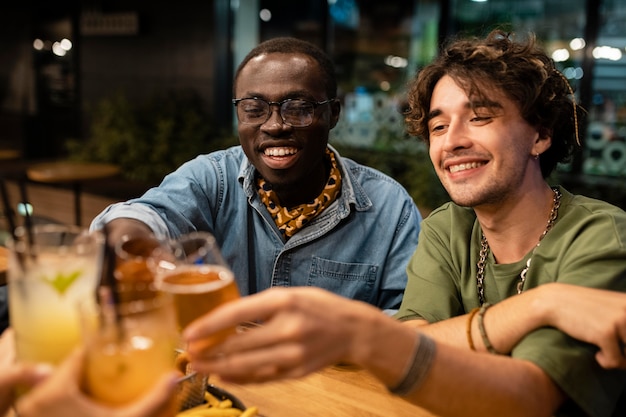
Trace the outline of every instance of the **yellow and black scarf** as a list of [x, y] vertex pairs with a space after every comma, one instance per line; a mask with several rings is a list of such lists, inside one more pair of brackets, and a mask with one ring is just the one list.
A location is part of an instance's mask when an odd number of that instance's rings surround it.
[[277, 226], [287, 239], [293, 236], [296, 232], [304, 227], [317, 215], [329, 206], [337, 197], [341, 189], [341, 175], [336, 162], [335, 155], [327, 147], [326, 152], [329, 159], [331, 167], [329, 177], [324, 188], [319, 196], [310, 202], [289, 209], [280, 205], [278, 197], [270, 185], [261, 177], [257, 177], [257, 190], [262, 201], [267, 208]]

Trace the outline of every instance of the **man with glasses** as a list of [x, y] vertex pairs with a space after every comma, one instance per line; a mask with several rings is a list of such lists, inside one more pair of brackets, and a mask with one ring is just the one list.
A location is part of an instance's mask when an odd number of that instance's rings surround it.
[[411, 197], [398, 183], [384, 174], [341, 157], [328, 143], [329, 132], [339, 120], [340, 104], [336, 98], [337, 86], [333, 63], [325, 53], [310, 43], [291, 38], [276, 38], [257, 45], [242, 61], [235, 74], [233, 103], [237, 111], [240, 146], [197, 157], [166, 177], [161, 184], [139, 198], [110, 206], [93, 221], [92, 228], [101, 228], [107, 223], [112, 244], [124, 234], [154, 234], [161, 237], [175, 237], [196, 230], [208, 231], [215, 235], [225, 258], [233, 270], [242, 295], [251, 294], [275, 286], [314, 286], [324, 288], [342, 296], [363, 301], [383, 309], [394, 310], [399, 307], [406, 282], [405, 268], [416, 246], [421, 217]]
[[[578, 144], [582, 113], [568, 82], [532, 33], [518, 41], [509, 33], [496, 29], [485, 38], [455, 39], [409, 83], [406, 119], [408, 132], [427, 141], [430, 158], [441, 181], [453, 200], [432, 212], [422, 223], [419, 244], [407, 268], [409, 281], [399, 313], [393, 319], [364, 304], [346, 300], [316, 288], [275, 288], [225, 305], [191, 324], [182, 335], [194, 370], [238, 383], [296, 378], [338, 362], [359, 365], [373, 374], [392, 392], [438, 416], [557, 416], [626, 417], [626, 372], [614, 368], [626, 368], [626, 212], [607, 203], [571, 193], [559, 185], [552, 188], [546, 179], [560, 162], [566, 161]], [[217, 345], [196, 343], [240, 322], [262, 321], [264, 325], [239, 333]]]

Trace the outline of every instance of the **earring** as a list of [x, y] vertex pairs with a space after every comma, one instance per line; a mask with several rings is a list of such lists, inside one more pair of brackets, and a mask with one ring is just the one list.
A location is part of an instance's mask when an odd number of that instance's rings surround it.
[[541, 154], [537, 153], [534, 155], [534, 159], [537, 160], [539, 159], [539, 155]]

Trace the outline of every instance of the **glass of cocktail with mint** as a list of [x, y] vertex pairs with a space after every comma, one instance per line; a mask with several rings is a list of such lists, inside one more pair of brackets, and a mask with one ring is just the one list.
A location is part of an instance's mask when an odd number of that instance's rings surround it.
[[99, 232], [90, 232], [77, 226], [52, 224], [37, 225], [29, 229], [21, 227], [16, 230], [15, 238], [9, 244], [11, 251], [8, 274], [10, 325], [14, 329], [17, 360], [21, 362], [59, 364], [82, 340], [78, 304], [91, 302], [96, 303], [96, 294], [102, 266], [104, 243], [104, 236]]

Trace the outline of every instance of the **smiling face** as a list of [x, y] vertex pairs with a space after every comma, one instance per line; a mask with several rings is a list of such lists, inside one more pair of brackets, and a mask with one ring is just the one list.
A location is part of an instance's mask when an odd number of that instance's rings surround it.
[[549, 138], [541, 139], [537, 129], [527, 123], [521, 116], [518, 108], [514, 102], [501, 93], [494, 93], [489, 96], [489, 100], [470, 99], [465, 91], [449, 76], [444, 76], [437, 83], [432, 93], [428, 125], [430, 140], [429, 154], [440, 180], [454, 202], [462, 206], [474, 207], [485, 204], [496, 204], [517, 193], [524, 193], [531, 182], [530, 177], [537, 177], [539, 166], [532, 156], [546, 150], [550, 143]]
[[[325, 150], [327, 146], [329, 132], [337, 123], [340, 109], [338, 101], [318, 106], [315, 110], [312, 124], [306, 127], [294, 128], [283, 123], [278, 106], [271, 106], [271, 115], [265, 123], [257, 125], [238, 124], [239, 139], [245, 154], [263, 178], [271, 184], [278, 195], [283, 205], [291, 206], [309, 201], [320, 194], [327, 178], [327, 172], [325, 164]], [[235, 98], [260, 98], [270, 102], [279, 102], [286, 99], [302, 99], [317, 102], [328, 100], [325, 90], [324, 79], [316, 61], [304, 54], [269, 53], [258, 56], [250, 60], [241, 71], [236, 81]]]

